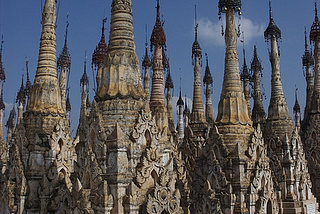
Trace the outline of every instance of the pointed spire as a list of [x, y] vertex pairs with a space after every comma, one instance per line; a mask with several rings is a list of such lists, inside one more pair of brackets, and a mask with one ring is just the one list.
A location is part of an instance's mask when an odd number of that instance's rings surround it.
[[0, 102], [0, 110], [4, 110], [3, 111], [5, 110], [5, 105], [3, 97], [3, 84], [2, 82], [1, 87]]
[[68, 33], [69, 24], [68, 19], [68, 14], [67, 16], [67, 20], [65, 34], [65, 40], [63, 50], [61, 52], [59, 57], [57, 61], [57, 66], [59, 70], [63, 68], [66, 68], [69, 72], [71, 65], [71, 58], [68, 49], [67, 45]]
[[172, 132], [176, 131], [175, 130], [175, 124], [173, 119], [172, 102], [172, 90], [174, 87], [172, 79], [170, 72], [170, 68], [169, 66], [167, 73], [165, 88], [167, 89], [167, 97], [166, 95], [167, 101], [167, 106], [168, 118], [169, 130]]
[[272, 13], [271, 2], [270, 0], [269, 1], [269, 24], [267, 28], [264, 33], [265, 38], [266, 40], [270, 40], [273, 36], [278, 40], [280, 37], [281, 39], [281, 31], [277, 26], [274, 21]]
[[156, 111], [163, 111], [165, 107], [165, 100], [164, 89], [165, 85], [164, 80], [164, 71], [167, 67], [167, 61], [165, 53], [166, 45], [166, 37], [163, 29], [163, 25], [160, 19], [160, 9], [159, 0], [157, 2], [157, 13], [155, 26], [154, 26], [150, 41], [151, 41], [151, 52], [153, 49], [153, 60], [152, 62], [153, 66], [152, 85], [150, 101], [150, 107], [153, 112], [157, 108], [159, 109]]
[[82, 76], [80, 80], [80, 86], [87, 86], [89, 82], [89, 78], [88, 77], [86, 69], [87, 71], [87, 55], [85, 51], [84, 69], [84, 71]]
[[216, 121], [220, 133], [229, 132], [228, 125], [242, 125], [239, 128], [240, 132], [246, 132], [247, 134], [248, 129], [252, 123], [248, 111], [247, 101], [245, 99], [241, 82], [238, 58], [237, 47], [237, 40], [238, 36], [235, 24], [235, 11], [240, 13], [241, 9], [241, 1], [221, 0], [219, 2], [219, 13], [225, 13], [226, 15], [225, 41], [226, 45], [225, 64], [223, 85], [219, 103], [218, 108], [218, 115]]
[[3, 89], [4, 83], [6, 79], [5, 72], [3, 66], [2, 58], [3, 44], [4, 42], [3, 37], [3, 35], [1, 39], [0, 54], [0, 80], [1, 86], [0, 91], [1, 89], [0, 94], [1, 94], [0, 105], [0, 109], [3, 110], [5, 109], [5, 105], [3, 99]]
[[[252, 78], [252, 76], [249, 72], [247, 65], [245, 54], [245, 48], [243, 48], [243, 64], [240, 75], [241, 79], [243, 83], [243, 87], [245, 98], [247, 102], [249, 115], [250, 115], [251, 112], [250, 99], [251, 98], [249, 85]], [[244, 43], [244, 38], [243, 41]]]
[[269, 25], [264, 34], [267, 41], [271, 40], [271, 49], [269, 55], [269, 60], [270, 58], [272, 72], [271, 73], [271, 96], [268, 111], [268, 115], [267, 122], [273, 131], [271, 134], [279, 137], [283, 137], [285, 133], [291, 133], [293, 129], [293, 122], [289, 114], [288, 106], [287, 105], [286, 100], [283, 93], [283, 88], [281, 79], [280, 66], [280, 57], [278, 47], [278, 40], [281, 36], [281, 31], [274, 23], [271, 11], [271, 3], [270, 5], [270, 21]]
[[25, 92], [26, 96], [29, 96], [30, 90], [31, 92], [32, 84], [30, 80], [29, 73], [29, 67], [28, 65], [29, 61], [27, 60], [27, 56], [26, 58], [26, 70], [27, 78], [25, 86]]
[[[3, 42], [4, 44], [3, 37], [2, 35], [0, 50], [0, 82], [1, 86], [0, 90], [0, 142], [0, 151], [2, 147], [2, 149], [5, 149], [6, 147], [4, 139], [3, 128], [3, 118], [5, 107], [4, 101], [3, 98], [3, 90], [5, 79], [6, 79], [4, 70], [3, 65], [2, 58]], [[6, 152], [2, 150], [1, 152], [5, 153], [3, 152]], [[1, 156], [3, 155], [0, 155], [0, 159], [1, 161]]]
[[[5, 106], [3, 98], [3, 84], [2, 84], [1, 88], [2, 86], [0, 97], [0, 151], [2, 146], [3, 148], [4, 143], [4, 139], [3, 126], [3, 118], [4, 114]], [[1, 160], [1, 154], [0, 156], [0, 162]]]
[[243, 65], [241, 71], [241, 75], [240, 75], [242, 80], [245, 79], [250, 80], [251, 75], [250, 75], [247, 65], [245, 54], [245, 49], [243, 49]]
[[180, 92], [178, 102], [177, 100], [177, 105], [179, 109], [178, 114], [179, 119], [178, 124], [178, 128], [177, 126], [178, 132], [178, 138], [181, 139], [184, 137], [184, 133], [183, 120], [183, 109], [184, 103], [182, 99], [181, 93], [181, 89], [180, 87]]
[[88, 111], [87, 113], [88, 92], [88, 89], [89, 79], [87, 75], [86, 68], [87, 70], [87, 55], [85, 51], [84, 69], [84, 71], [82, 77], [80, 81], [80, 85], [82, 88], [81, 101], [80, 118], [80, 123], [84, 120], [87, 115]]
[[266, 120], [266, 113], [263, 106], [261, 88], [261, 81], [260, 76], [262, 76], [262, 67], [260, 59], [258, 57], [256, 45], [254, 45], [254, 53], [253, 58], [251, 62], [251, 71], [253, 74], [253, 81], [254, 87], [253, 96], [254, 102], [252, 112], [252, 118], [254, 126], [256, 126], [259, 124], [264, 124]]
[[9, 117], [6, 124], [7, 130], [7, 141], [8, 143], [11, 139], [12, 135], [14, 131], [15, 125], [15, 119], [16, 115], [15, 106], [14, 104], [13, 107], [11, 111], [10, 112]]
[[144, 58], [142, 63], [142, 67], [146, 69], [146, 68], [150, 68], [152, 65], [152, 64], [149, 57], [148, 50], [147, 34], [147, 24], [146, 26], [146, 38], [145, 49], [145, 53]]
[[202, 58], [202, 51], [199, 43], [198, 42], [198, 26], [196, 14], [196, 4], [195, 7], [195, 40], [192, 46], [192, 56], [194, 61], [196, 57], [198, 57]]
[[151, 41], [151, 51], [153, 51], [153, 47], [158, 46], [160, 46], [164, 48], [165, 50], [166, 46], [166, 37], [163, 28], [163, 23], [161, 22], [160, 15], [160, 5], [159, 0], [157, 0], [157, 9], [156, 22], [154, 27], [153, 30], [150, 41]]
[[313, 79], [313, 75], [312, 66], [314, 65], [314, 61], [311, 50], [309, 50], [307, 38], [307, 31], [305, 27], [305, 49], [304, 54], [302, 57], [302, 62], [304, 69], [304, 74], [306, 81], [307, 85], [306, 90], [306, 102], [304, 112], [304, 118], [305, 120], [310, 112], [312, 103], [313, 88], [314, 90], [313, 83], [314, 85]]
[[295, 104], [293, 108], [293, 109], [295, 116], [295, 123], [296, 127], [298, 127], [299, 129], [300, 125], [300, 106], [298, 100], [297, 94], [298, 88], [296, 88], [295, 93]]
[[145, 51], [145, 53], [144, 58], [142, 63], [142, 67], [143, 67], [145, 72], [144, 75], [144, 89], [147, 96], [147, 99], [150, 99], [150, 79], [149, 68], [152, 67], [152, 64], [149, 58], [148, 51], [148, 45], [147, 28], [147, 24], [146, 26], [145, 32], [146, 36]]
[[183, 113], [185, 120], [185, 126], [187, 127], [189, 123], [190, 113], [190, 109], [188, 107], [187, 102], [187, 98], [185, 95], [185, 107]]
[[293, 108], [294, 113], [300, 113], [300, 106], [298, 102], [297, 94], [298, 88], [296, 88], [295, 93], [295, 104]]
[[97, 89], [96, 94], [96, 101], [102, 101], [109, 100], [115, 98], [141, 100], [145, 98], [145, 94], [142, 85], [139, 61], [135, 49], [133, 26], [132, 7], [131, 0], [121, 0], [123, 1], [113, 0], [112, 2], [110, 31], [107, 57], [104, 63], [104, 68], [101, 73], [101, 83]]
[[206, 52], [205, 54], [206, 58], [206, 65], [205, 74], [203, 79], [203, 83], [207, 85], [211, 85], [213, 84], [213, 80], [209, 66], [208, 60], [208, 56]]
[[314, 82], [312, 99], [311, 106], [311, 112], [316, 113], [320, 112], [320, 68], [319, 70], [320, 64], [320, 47], [319, 43], [320, 33], [320, 23], [318, 17], [318, 13], [317, 4], [315, 1], [315, 20], [312, 25], [310, 32], [310, 41], [313, 42], [314, 46]]
[[17, 95], [16, 102], [17, 103], [20, 105], [20, 102], [23, 106], [25, 103], [26, 99], [26, 95], [25, 91], [26, 93], [24, 86], [24, 75], [22, 75], [22, 79], [20, 89]]
[[0, 81], [5, 81], [6, 79], [5, 71], [4, 71], [2, 59], [3, 43], [4, 43], [3, 36], [2, 37], [1, 41], [0, 54]]
[[184, 104], [181, 94], [181, 90], [180, 88], [179, 98], [177, 102], [177, 106], [183, 106]]
[[205, 74], [203, 80], [203, 82], [206, 88], [205, 94], [206, 96], [206, 104], [205, 108], [206, 118], [207, 122], [210, 123], [214, 122], [212, 105], [212, 101], [211, 97], [212, 93], [212, 89], [211, 88], [213, 83], [213, 79], [211, 74], [208, 61], [208, 57], [207, 53], [205, 54], [206, 58], [206, 65]]
[[92, 65], [97, 66], [99, 66], [100, 63], [103, 63], [106, 58], [108, 49], [105, 39], [105, 24], [107, 20], [107, 18], [104, 18], [102, 22], [102, 30], [100, 42], [98, 44], [92, 56]]
[[320, 35], [320, 24], [318, 16], [317, 2], [315, 0], [315, 19], [311, 27], [310, 34], [310, 41], [314, 42], [315, 43]]
[[20, 125], [22, 123], [24, 107], [26, 100], [26, 91], [24, 87], [24, 75], [22, 75], [22, 80], [20, 89], [17, 95], [16, 102], [17, 104], [18, 102], [18, 112], [17, 125]]
[[190, 118], [190, 127], [194, 129], [192, 130], [195, 132], [199, 131], [207, 125], [206, 122], [205, 114], [204, 110], [202, 97], [201, 78], [201, 65], [202, 51], [200, 46], [197, 40], [198, 24], [196, 18], [196, 5], [195, 7], [195, 40], [192, 46], [192, 56], [194, 68], [194, 74], [193, 95], [193, 99], [192, 112]]
[[305, 36], [305, 50], [304, 54], [302, 58], [302, 63], [304, 67], [306, 67], [314, 65], [314, 60], [312, 54], [312, 53], [309, 49], [307, 38], [307, 31], [305, 26], [305, 32], [304, 30]]
[[40, 41], [40, 45], [38, 63], [35, 80], [34, 81], [34, 86], [33, 86], [28, 99], [27, 112], [40, 112], [47, 115], [50, 114], [55, 114], [64, 115], [65, 112], [63, 106], [62, 108], [60, 90], [57, 79], [56, 52], [56, 34], [55, 29], [56, 25], [56, 9], [55, 0], [46, 0], [43, 10], [42, 17], [42, 31]]
[[59, 84], [61, 96], [61, 104], [64, 109], [65, 112], [68, 112], [66, 106], [67, 108], [67, 103], [66, 105], [67, 100], [66, 95], [68, 88], [70, 72], [71, 62], [71, 58], [68, 49], [67, 45], [68, 33], [69, 24], [68, 19], [68, 13], [67, 15], [67, 19], [65, 33], [65, 39], [64, 46], [57, 61], [57, 68], [60, 73], [59, 80]]
[[91, 65], [93, 69], [97, 71], [96, 77], [97, 89], [93, 89], [96, 91], [99, 91], [100, 89], [102, 78], [102, 74], [103, 64], [105, 61], [107, 57], [108, 48], [105, 39], [105, 24], [107, 20], [107, 18], [104, 18], [102, 22], [102, 30], [100, 42], [98, 44], [92, 56], [92, 60]]
[[173, 89], [174, 87], [170, 71], [170, 68], [167, 72], [166, 83], [165, 84], [165, 88], [169, 90]]

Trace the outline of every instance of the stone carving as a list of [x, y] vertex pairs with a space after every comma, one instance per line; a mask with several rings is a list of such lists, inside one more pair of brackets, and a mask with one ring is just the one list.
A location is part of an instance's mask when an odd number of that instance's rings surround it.
[[180, 193], [178, 189], [173, 191], [172, 190], [169, 186], [169, 183], [168, 174], [164, 173], [160, 176], [160, 182], [156, 184], [155, 188], [154, 189], [148, 196], [147, 204], [146, 205], [148, 214], [159, 214], [165, 211], [166, 212], [170, 214], [182, 214], [183, 212], [182, 208], [180, 206]]

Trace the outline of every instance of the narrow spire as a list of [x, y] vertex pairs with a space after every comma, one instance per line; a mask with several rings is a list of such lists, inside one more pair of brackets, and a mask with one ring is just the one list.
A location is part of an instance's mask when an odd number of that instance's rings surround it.
[[197, 8], [195, 4], [195, 41], [197, 41], [198, 37], [198, 29], [197, 14]]
[[27, 56], [26, 58], [26, 73], [27, 77], [25, 87], [25, 92], [26, 96], [29, 96], [32, 86], [32, 84], [30, 80], [29, 73], [29, 65], [28, 67], [29, 61], [27, 60]]
[[56, 18], [56, 9], [55, 0], [46, 0], [43, 10], [42, 17], [42, 31], [40, 41], [39, 57], [35, 80], [34, 81], [34, 85], [30, 93], [28, 100], [27, 111], [30, 112], [39, 112], [47, 114], [59, 114], [61, 115], [65, 113], [61, 103], [61, 99], [60, 90], [57, 79], [56, 52], [56, 34], [55, 30]]
[[[196, 4], [195, 6], [195, 40], [192, 46], [192, 55], [193, 61], [197, 59], [194, 58], [199, 57], [201, 60], [202, 56], [202, 51], [199, 43], [198, 42], [198, 25], [196, 15]], [[192, 63], [195, 65], [195, 62]]]
[[4, 85], [2, 82], [1, 87], [0, 102], [0, 110], [4, 110], [3, 111], [5, 110], [5, 105], [3, 97], [3, 89]]
[[[250, 115], [251, 112], [250, 99], [251, 98], [249, 85], [252, 78], [250, 73], [249, 72], [247, 65], [245, 54], [245, 49], [243, 46], [243, 65], [241, 70], [240, 77], [243, 83], [243, 85], [244, 95], [247, 102], [249, 115]], [[244, 38], [243, 41], [242, 39], [243, 43], [244, 43]]]
[[304, 112], [304, 119], [306, 119], [308, 114], [310, 113], [312, 103], [312, 99], [314, 87], [312, 66], [314, 65], [314, 60], [312, 54], [313, 53], [309, 50], [307, 38], [307, 32], [306, 27], [304, 32], [305, 34], [305, 49], [304, 54], [302, 57], [302, 62], [304, 69], [304, 74], [306, 81], [307, 85], [306, 90], [306, 102]]
[[185, 95], [185, 108], [183, 112], [183, 115], [185, 119], [185, 126], [186, 128], [189, 124], [190, 113], [190, 109], [188, 107], [187, 102], [187, 98]]
[[184, 103], [182, 99], [181, 92], [181, 87], [180, 89], [179, 98], [177, 102], [177, 105], [179, 109], [178, 114], [179, 119], [178, 124], [178, 128], [177, 126], [178, 132], [178, 138], [180, 139], [184, 138], [184, 134], [183, 119], [183, 109]]
[[[0, 127], [0, 147], [4, 148], [6, 147], [5, 144], [3, 130], [3, 118], [4, 114], [5, 106], [3, 98], [3, 91], [4, 83], [6, 78], [5, 73], [3, 66], [2, 58], [3, 44], [4, 42], [3, 37], [3, 35], [1, 39], [0, 54], [0, 82], [1, 86], [0, 91]], [[1, 154], [0, 156], [1, 158]]]
[[[200, 131], [202, 129], [207, 125], [206, 122], [205, 114], [203, 105], [201, 83], [201, 67], [202, 51], [200, 45], [197, 40], [198, 30], [198, 24], [196, 18], [196, 13], [195, 16], [195, 39], [192, 46], [192, 59], [194, 67], [194, 74], [193, 95], [193, 101], [192, 110], [190, 118], [190, 125], [194, 132]], [[196, 12], [196, 8], [195, 6], [195, 10]]]
[[65, 34], [65, 39], [64, 46], [57, 61], [57, 67], [59, 72], [60, 70], [59, 83], [60, 90], [61, 96], [61, 100], [62, 108], [63, 106], [65, 112], [67, 112], [66, 105], [67, 100], [66, 95], [68, 89], [67, 88], [68, 83], [69, 79], [70, 70], [71, 64], [71, 58], [68, 49], [67, 44], [68, 32], [69, 24], [68, 19], [68, 15], [67, 13], [67, 18]]
[[71, 64], [71, 58], [68, 49], [67, 45], [68, 41], [68, 30], [69, 26], [68, 17], [68, 13], [67, 15], [67, 19], [65, 33], [65, 40], [63, 50], [61, 52], [57, 61], [57, 65], [58, 69], [62, 69], [64, 67], [68, 69], [69, 71]]
[[87, 86], [89, 83], [89, 79], [87, 73], [87, 55], [85, 50], [84, 68], [84, 71], [81, 79], [80, 80], [80, 85], [83, 86]]
[[153, 48], [156, 46], [160, 46], [164, 48], [166, 47], [166, 38], [163, 27], [163, 23], [161, 22], [160, 15], [160, 5], [159, 0], [157, 0], [157, 5], [156, 10], [157, 8], [156, 22], [154, 27], [153, 30], [150, 41], [151, 41], [151, 51], [153, 51]]
[[142, 67], [143, 67], [145, 72], [144, 75], [144, 89], [147, 96], [147, 99], [150, 99], [150, 78], [149, 69], [152, 65], [152, 64], [149, 58], [148, 51], [148, 44], [147, 29], [147, 25], [144, 27], [146, 28], [145, 31], [146, 36], [145, 51], [144, 60], [143, 58]]
[[87, 55], [85, 50], [84, 70], [83, 74], [80, 80], [80, 85], [82, 88], [81, 101], [80, 118], [80, 122], [84, 120], [87, 115], [87, 107], [88, 89], [89, 79], [87, 75]]
[[281, 31], [277, 26], [274, 21], [272, 13], [271, 2], [270, 0], [269, 1], [269, 24], [267, 28], [264, 33], [265, 38], [266, 40], [270, 40], [273, 37], [277, 38], [275, 39], [277, 40], [281, 38]]
[[298, 88], [296, 88], [295, 93], [295, 104], [293, 108], [293, 109], [295, 116], [295, 123], [296, 127], [300, 128], [300, 106], [298, 101], [298, 97], [297, 94]]
[[278, 39], [281, 38], [281, 32], [279, 28], [275, 24], [272, 15], [271, 5], [269, 1], [270, 7], [270, 22], [267, 28], [264, 33], [266, 41], [271, 41], [271, 49], [269, 55], [272, 70], [271, 75], [271, 96], [268, 111], [268, 115], [267, 122], [271, 127], [275, 131], [271, 134], [275, 135], [282, 137], [287, 133], [291, 134], [293, 127], [293, 122], [289, 114], [288, 106], [287, 105], [283, 92], [280, 70], [280, 57], [278, 47]]
[[7, 141], [8, 143], [11, 139], [12, 135], [14, 131], [15, 125], [15, 118], [16, 116], [15, 105], [14, 103], [13, 107], [10, 112], [9, 117], [6, 124], [7, 130]]
[[0, 81], [5, 81], [6, 79], [6, 77], [3, 65], [2, 59], [3, 43], [4, 43], [3, 36], [2, 36], [1, 40], [0, 55]]
[[24, 107], [26, 99], [26, 95], [25, 91], [26, 93], [24, 86], [24, 75], [22, 75], [21, 85], [16, 98], [16, 104], [17, 102], [19, 106], [21, 103]]
[[262, 76], [262, 67], [261, 62], [258, 56], [257, 51], [256, 45], [254, 45], [254, 53], [253, 58], [251, 62], [251, 71], [253, 74], [253, 81], [254, 87], [253, 96], [254, 102], [252, 112], [252, 118], [254, 126], [258, 124], [264, 124], [266, 120], [266, 113], [263, 106], [261, 88], [261, 81], [260, 76]]
[[107, 18], [104, 18], [102, 22], [102, 30], [100, 42], [98, 44], [92, 56], [92, 66], [96, 71], [97, 69], [96, 81], [98, 90], [100, 89], [102, 78], [102, 70], [103, 64], [105, 61], [107, 57], [108, 48], [105, 39], [105, 24], [107, 20]]
[[150, 108], [153, 110], [158, 107], [160, 112], [165, 106], [164, 85], [164, 71], [165, 67], [164, 67], [166, 59], [164, 52], [166, 48], [166, 37], [164, 32], [163, 25], [160, 19], [160, 9], [159, 0], [157, 0], [157, 9], [156, 22], [154, 26], [150, 41], [151, 41], [151, 51], [154, 51], [153, 58], [152, 66], [153, 70], [152, 82], [152, 86], [150, 102]]
[[310, 41], [313, 42], [314, 46], [314, 82], [313, 95], [311, 107], [311, 111], [314, 113], [320, 112], [320, 45], [319, 41], [320, 35], [320, 23], [318, 17], [317, 1], [316, 3], [315, 1], [315, 19], [311, 27], [310, 34]]
[[[0, 142], [1, 140], [0, 145], [0, 147], [3, 146], [4, 142], [3, 124], [3, 119], [5, 107], [3, 96], [3, 82], [1, 85], [0, 103]], [[1, 154], [0, 156], [1, 158]]]
[[315, 43], [317, 41], [317, 37], [319, 37], [320, 35], [320, 24], [318, 16], [317, 2], [315, 0], [315, 19], [311, 27], [310, 34], [310, 41]]
[[210, 70], [208, 61], [208, 57], [207, 53], [205, 54], [206, 58], [206, 65], [205, 74], [203, 80], [203, 82], [206, 88], [205, 92], [206, 98], [206, 104], [205, 108], [206, 118], [207, 122], [210, 123], [214, 122], [213, 114], [212, 101], [211, 97], [212, 93], [212, 88], [211, 90], [213, 83], [213, 79]]
[[24, 87], [24, 73], [22, 76], [21, 86], [19, 91], [17, 95], [16, 102], [17, 104], [18, 102], [18, 112], [17, 125], [21, 124], [22, 123], [23, 115], [24, 108], [26, 100], [26, 91]]
[[169, 128], [170, 132], [174, 132], [175, 130], [175, 126], [173, 118], [172, 103], [172, 90], [174, 87], [170, 71], [170, 67], [169, 67], [167, 72], [166, 83], [165, 82], [165, 87], [167, 90], [167, 97], [166, 95], [167, 103], [168, 120]]
[[104, 18], [102, 22], [102, 29], [101, 38], [92, 56], [92, 64], [96, 66], [97, 66], [105, 60], [107, 53], [108, 50], [107, 45], [105, 39], [105, 24], [107, 20], [107, 18]]
[[241, 13], [241, 1], [221, 0], [219, 2], [219, 15], [224, 12], [226, 15], [226, 29], [224, 34], [225, 38], [226, 47], [225, 62], [224, 77], [222, 90], [218, 107], [218, 115], [216, 121], [218, 125], [219, 130], [221, 133], [228, 132], [229, 129], [227, 127], [230, 125], [241, 125], [242, 129], [241, 132], [245, 132], [252, 123], [248, 111], [247, 101], [245, 99], [241, 82], [238, 58], [237, 47], [237, 40], [238, 36], [235, 24], [235, 12]]

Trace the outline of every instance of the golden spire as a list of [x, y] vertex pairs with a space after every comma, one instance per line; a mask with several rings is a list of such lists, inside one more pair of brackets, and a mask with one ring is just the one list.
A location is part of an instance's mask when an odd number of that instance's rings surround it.
[[123, 1], [113, 0], [112, 3], [110, 32], [107, 58], [105, 62], [105, 67], [102, 72], [101, 84], [97, 90], [96, 97], [97, 100], [108, 100], [116, 98], [126, 99], [127, 98], [131, 98], [138, 100], [145, 98], [145, 94], [142, 86], [139, 62], [135, 49], [133, 28], [132, 7], [131, 0], [121, 0]]
[[[192, 46], [192, 54], [194, 69], [194, 76], [193, 95], [193, 99], [192, 110], [190, 118], [190, 126], [193, 128], [194, 132], [196, 127], [200, 129], [202, 129], [204, 124], [206, 124], [206, 120], [205, 115], [203, 104], [201, 86], [201, 65], [200, 61], [202, 57], [202, 51], [200, 46], [197, 40], [198, 30], [198, 25], [196, 17], [196, 5], [195, 7], [195, 40]], [[198, 126], [200, 125], [201, 127]]]
[[219, 3], [219, 15], [221, 12], [226, 13], [226, 20], [225, 41], [226, 45], [225, 64], [224, 77], [223, 84], [220, 101], [218, 107], [218, 115], [216, 121], [218, 126], [231, 125], [242, 125], [246, 126], [252, 124], [248, 111], [248, 107], [246, 99], [245, 99], [241, 82], [237, 49], [237, 32], [235, 24], [235, 12], [239, 12], [240, 15], [241, 2], [237, 1], [237, 6], [235, 6], [228, 1], [221, 1]]
[[27, 112], [37, 112], [53, 114], [64, 114], [65, 112], [61, 104], [61, 99], [60, 90], [57, 78], [56, 55], [56, 34], [55, 30], [56, 16], [56, 11], [55, 0], [46, 0], [43, 10], [42, 17], [42, 31], [40, 40], [40, 44], [38, 64], [36, 75], [32, 89], [31, 89], [27, 107]]

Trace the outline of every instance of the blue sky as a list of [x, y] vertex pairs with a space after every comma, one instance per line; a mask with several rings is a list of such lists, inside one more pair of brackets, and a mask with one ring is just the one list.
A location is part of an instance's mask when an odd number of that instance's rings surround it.
[[[192, 98], [193, 72], [191, 53], [191, 49], [194, 38], [194, 5], [197, 4], [197, 16], [199, 24], [199, 42], [204, 53], [208, 53], [211, 72], [214, 79], [213, 93], [212, 97], [215, 114], [219, 101], [223, 77], [225, 48], [218, 16], [218, 0], [160, 0], [161, 12], [164, 22], [164, 28], [167, 38], [167, 54], [170, 59], [171, 71], [175, 85], [174, 96], [179, 95], [180, 75], [182, 79], [182, 94]], [[7, 78], [4, 88], [4, 99], [7, 105], [4, 122], [8, 119], [10, 109], [21, 84], [22, 70], [25, 66], [25, 55], [29, 61], [29, 69], [32, 82], [36, 71], [40, 35], [41, 31], [41, 0], [0, 0], [0, 32], [4, 37], [5, 42], [3, 48], [3, 62]], [[93, 89], [92, 74], [90, 66], [92, 54], [101, 37], [101, 25], [104, 14], [108, 19], [105, 33], [108, 41], [110, 21], [111, 0], [61, 0], [58, 13], [57, 28], [57, 55], [63, 48], [65, 27], [67, 12], [69, 16], [69, 24], [68, 45], [72, 60], [71, 64], [70, 95], [72, 108], [71, 115], [72, 128], [77, 127], [80, 102], [80, 79], [83, 72], [84, 56], [86, 50], [88, 55], [88, 66], [87, 70], [90, 75], [90, 87], [91, 91], [90, 98], [93, 99]], [[305, 80], [303, 74], [301, 58], [304, 51], [304, 27], [307, 27], [308, 34], [314, 18], [314, 0], [292, 0], [290, 1], [272, 1], [272, 7], [274, 19], [277, 25], [282, 31], [282, 41], [280, 45], [281, 57], [280, 61], [282, 78], [285, 94], [291, 114], [294, 103], [295, 84], [299, 88], [298, 95], [302, 111], [305, 101]], [[264, 68], [263, 82], [267, 97], [263, 104], [267, 110], [270, 97], [270, 72], [271, 68], [268, 56], [268, 47], [262, 34], [269, 22], [268, 0], [242, 0], [242, 6], [241, 31], [244, 31], [247, 64], [251, 61], [253, 53], [253, 44], [257, 45], [258, 53]], [[139, 59], [143, 59], [145, 39], [145, 25], [148, 25], [148, 41], [155, 21], [156, 7], [156, 0], [133, 0], [133, 15], [136, 49]], [[242, 45], [238, 48], [240, 67], [243, 65]], [[202, 77], [204, 74], [205, 60], [203, 56]]]

